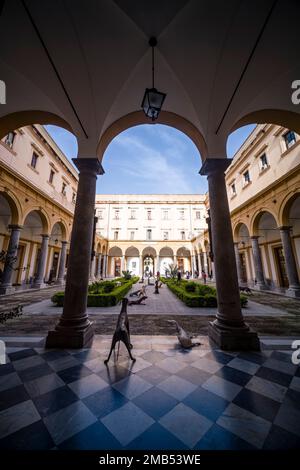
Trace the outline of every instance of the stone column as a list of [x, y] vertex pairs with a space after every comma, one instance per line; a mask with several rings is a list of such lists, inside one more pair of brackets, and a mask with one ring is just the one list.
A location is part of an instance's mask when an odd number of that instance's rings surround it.
[[259, 290], [263, 290], [267, 289], [265, 282], [263, 271], [263, 267], [262, 262], [261, 253], [258, 240], [259, 236], [253, 236], [251, 237], [254, 267], [256, 282], [256, 286]]
[[38, 262], [37, 271], [32, 287], [35, 288], [40, 288], [44, 286], [44, 282], [45, 270], [47, 259], [48, 253], [49, 235], [47, 234], [42, 234], [42, 240], [40, 252], [40, 256]]
[[191, 264], [192, 278], [194, 278], [195, 268], [195, 255], [191, 255]]
[[46, 347], [80, 348], [90, 346], [94, 332], [86, 310], [92, 246], [94, 222], [95, 194], [97, 175], [105, 173], [97, 158], [79, 158], [73, 160], [79, 171], [79, 176], [78, 187], [69, 255], [63, 313], [54, 331], [49, 331], [46, 342]]
[[103, 259], [103, 277], [106, 278], [107, 276], [107, 271], [108, 259], [108, 255], [106, 254], [104, 254]]
[[198, 268], [199, 266], [198, 274], [198, 278], [201, 278], [202, 265], [201, 260], [201, 256], [199, 252], [198, 254]]
[[64, 282], [65, 268], [66, 262], [67, 246], [68, 242], [67, 241], [63, 241], [61, 242], [62, 244], [60, 258], [59, 265], [58, 274], [56, 282], [58, 284], [63, 284]]
[[300, 297], [300, 288], [299, 279], [298, 275], [296, 262], [292, 245], [291, 234], [291, 227], [287, 226], [279, 227], [281, 238], [284, 254], [285, 260], [285, 264], [287, 275], [289, 282], [289, 287], [287, 291], [287, 294], [293, 297]]
[[2, 275], [2, 281], [0, 287], [0, 294], [7, 294], [13, 292], [14, 288], [12, 286], [12, 278], [14, 267], [15, 262], [12, 260], [17, 256], [18, 246], [19, 246], [20, 232], [23, 226], [17, 225], [10, 225], [7, 227], [11, 230], [10, 237], [7, 252], [5, 260], [5, 263]]
[[243, 277], [241, 261], [240, 257], [239, 248], [239, 243], [237, 242], [234, 243], [234, 247], [236, 263], [238, 278], [239, 285], [242, 285], [243, 283]]
[[99, 254], [98, 259], [97, 274], [96, 276], [99, 280], [101, 277], [101, 266], [102, 258], [102, 254]]
[[96, 261], [96, 257], [94, 254], [92, 261], [91, 259], [90, 268], [90, 280], [94, 281], [95, 279], [95, 273]]
[[143, 257], [141, 254], [139, 257], [139, 274], [141, 278], [143, 275]]
[[257, 334], [250, 329], [244, 321], [241, 309], [240, 296], [237, 273], [233, 241], [232, 229], [224, 173], [232, 160], [223, 159], [207, 159], [200, 170], [200, 174], [208, 176], [209, 195], [211, 219], [212, 241], [214, 249], [214, 264], [218, 306], [218, 311], [215, 321], [209, 324], [209, 336], [221, 349], [228, 350], [259, 350], [260, 346]]

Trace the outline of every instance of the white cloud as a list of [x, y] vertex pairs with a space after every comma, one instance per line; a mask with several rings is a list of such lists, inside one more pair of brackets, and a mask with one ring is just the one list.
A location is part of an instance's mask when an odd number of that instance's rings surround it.
[[130, 136], [121, 133], [114, 141], [123, 147], [131, 156], [131, 162], [126, 158], [121, 166], [120, 170], [137, 179], [140, 183], [144, 182], [151, 185], [153, 192], [182, 193], [187, 193], [192, 192], [189, 184], [188, 177], [185, 172], [183, 165], [173, 164], [170, 161], [170, 157], [165, 156], [162, 152], [153, 149], [153, 147], [143, 141], [139, 138]]

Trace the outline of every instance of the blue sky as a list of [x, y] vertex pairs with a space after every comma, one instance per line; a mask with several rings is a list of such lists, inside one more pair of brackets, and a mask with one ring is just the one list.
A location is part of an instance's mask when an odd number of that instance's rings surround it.
[[[207, 192], [207, 182], [206, 177], [201, 177], [198, 173], [201, 166], [201, 160], [197, 149], [191, 140], [183, 133], [165, 125], [155, 124], [157, 125], [141, 125], [128, 129], [114, 138], [104, 154], [103, 165], [105, 172], [103, 176], [98, 177], [97, 186], [97, 194], [120, 194], [127, 193], [131, 194], [172, 193], [186, 194], [203, 193]], [[76, 138], [66, 130], [50, 125], [46, 127], [52, 137], [69, 159], [77, 156], [77, 145]], [[227, 149], [228, 156], [232, 157], [255, 126], [251, 125], [238, 129], [228, 138]]]

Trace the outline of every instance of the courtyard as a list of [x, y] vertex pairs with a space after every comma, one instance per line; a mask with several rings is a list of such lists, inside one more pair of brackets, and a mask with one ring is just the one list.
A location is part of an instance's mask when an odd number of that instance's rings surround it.
[[[300, 369], [291, 362], [291, 344], [297, 333], [295, 326], [287, 326], [297, 311], [299, 301], [294, 301], [294, 314], [290, 311], [291, 303], [280, 297], [268, 294], [253, 293], [248, 307], [242, 310], [246, 320], [260, 332], [261, 352], [223, 352], [210, 342], [207, 336], [207, 323], [215, 317], [215, 309], [192, 309], [187, 307], [164, 285], [156, 296], [153, 286], [148, 286], [146, 305], [128, 307], [133, 354], [137, 361], [132, 364], [122, 344], [119, 359], [114, 354], [106, 367], [105, 363], [120, 306], [88, 309], [96, 334], [91, 348], [75, 349], [45, 349], [44, 344], [47, 331], [54, 326], [62, 310], [52, 305], [50, 298], [55, 288], [24, 294], [25, 305], [23, 316], [8, 321], [0, 327], [0, 336], [6, 343], [7, 363], [0, 367], [0, 449], [77, 449], [86, 450], [133, 449], [206, 450], [295, 449], [300, 445]], [[190, 350], [182, 350], [168, 320], [173, 318], [189, 331], [201, 345]], [[19, 294], [10, 295], [11, 306], [19, 302]], [[274, 331], [267, 335], [268, 328]]]

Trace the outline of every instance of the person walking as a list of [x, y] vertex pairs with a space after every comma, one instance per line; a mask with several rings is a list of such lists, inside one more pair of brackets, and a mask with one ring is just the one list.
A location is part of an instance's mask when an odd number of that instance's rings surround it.
[[202, 278], [205, 285], [207, 280], [207, 275], [205, 271], [203, 269], [202, 271]]

